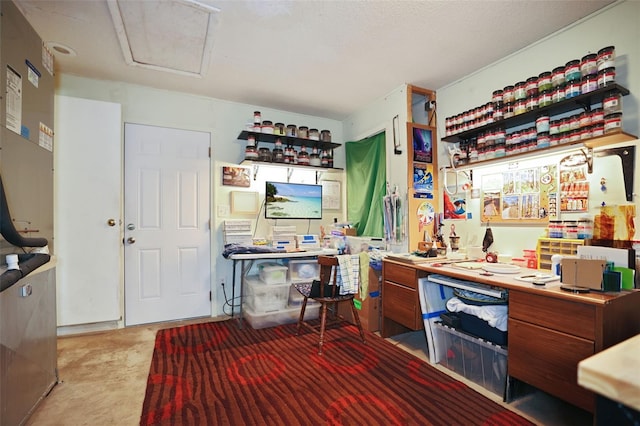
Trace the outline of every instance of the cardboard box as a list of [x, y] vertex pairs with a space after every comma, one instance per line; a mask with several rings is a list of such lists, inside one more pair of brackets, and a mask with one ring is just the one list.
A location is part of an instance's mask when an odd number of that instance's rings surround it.
[[[365, 331], [375, 332], [380, 330], [381, 302], [380, 283], [379, 279], [382, 271], [378, 272], [369, 266], [368, 287], [368, 296], [363, 301], [357, 294], [353, 302], [357, 310], [360, 320], [362, 326]], [[346, 303], [341, 303], [338, 307], [338, 313], [343, 316], [348, 321], [355, 324], [350, 306]]]
[[561, 283], [567, 285], [582, 287], [595, 290], [601, 290], [603, 274], [606, 268], [607, 260], [589, 259], [563, 258], [561, 261]]

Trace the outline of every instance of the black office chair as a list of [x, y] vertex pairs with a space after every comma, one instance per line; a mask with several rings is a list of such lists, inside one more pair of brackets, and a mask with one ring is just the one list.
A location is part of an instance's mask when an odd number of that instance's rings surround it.
[[[320, 265], [320, 280], [313, 283], [304, 283], [294, 284], [295, 287], [304, 297], [297, 326], [297, 334], [299, 334], [303, 325], [312, 331], [320, 334], [318, 349], [318, 354], [322, 356], [322, 348], [324, 341], [324, 336], [327, 323], [327, 312], [331, 309], [331, 315], [330, 319], [333, 323], [346, 320], [342, 315], [338, 314], [337, 307], [337, 303], [349, 303], [362, 340], [366, 344], [364, 332], [359, 318], [358, 311], [353, 304], [354, 294], [350, 294], [340, 295], [337, 283], [337, 274], [339, 265], [338, 258], [330, 256], [318, 256], [318, 262]], [[320, 304], [320, 326], [314, 326], [304, 321], [304, 316], [308, 299], [312, 299]]]

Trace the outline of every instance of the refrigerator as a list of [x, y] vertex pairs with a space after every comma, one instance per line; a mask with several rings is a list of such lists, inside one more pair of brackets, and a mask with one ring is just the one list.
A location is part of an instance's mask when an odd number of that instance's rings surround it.
[[[0, 425], [22, 425], [57, 382], [56, 303], [53, 221], [53, 153], [54, 87], [53, 56], [43, 45], [42, 40], [13, 2], [2, 0], [0, 5], [0, 79], [3, 85], [0, 95], [0, 176], [1, 187], [0, 210]], [[7, 264], [7, 255], [19, 255], [19, 262]], [[39, 260], [34, 267], [33, 259]]]

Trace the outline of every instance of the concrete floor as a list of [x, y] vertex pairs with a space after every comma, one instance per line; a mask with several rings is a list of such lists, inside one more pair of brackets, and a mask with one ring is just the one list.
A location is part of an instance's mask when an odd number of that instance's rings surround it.
[[[96, 333], [58, 337], [58, 365], [60, 382], [41, 403], [26, 423], [33, 426], [46, 425], [90, 425], [94, 426], [109, 425], [138, 425], [139, 421], [154, 344], [156, 332], [160, 329], [196, 322], [220, 320], [224, 318], [145, 325]], [[538, 424], [548, 426], [573, 426], [592, 425], [592, 419], [590, 414], [540, 392], [533, 390], [513, 401], [508, 407]], [[421, 331], [395, 336], [389, 341], [423, 359], [427, 360], [425, 334]], [[443, 367], [436, 367], [454, 376], [498, 403], [502, 403], [501, 397], [488, 391]]]

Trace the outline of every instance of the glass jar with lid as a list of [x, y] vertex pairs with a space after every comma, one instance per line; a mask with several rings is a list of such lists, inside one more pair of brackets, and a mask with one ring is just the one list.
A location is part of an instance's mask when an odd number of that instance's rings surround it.
[[309, 165], [318, 167], [321, 166], [321, 161], [320, 156], [316, 147], [313, 147], [311, 153], [309, 157]]
[[282, 142], [280, 138], [277, 138], [275, 144], [272, 154], [272, 161], [274, 162], [281, 163], [285, 162], [285, 158], [284, 151], [282, 148]]
[[298, 152], [297, 160], [297, 164], [304, 165], [309, 165], [310, 159], [308, 152], [307, 153], [306, 148], [303, 144], [299, 153]]

